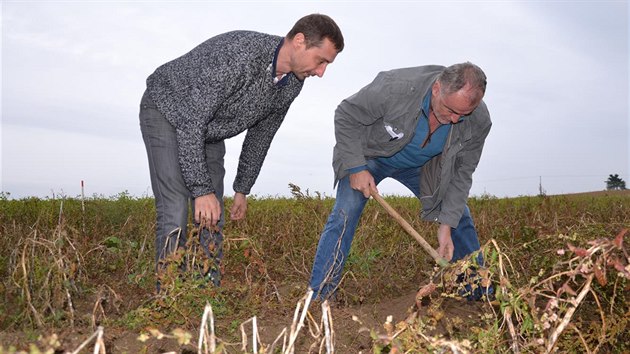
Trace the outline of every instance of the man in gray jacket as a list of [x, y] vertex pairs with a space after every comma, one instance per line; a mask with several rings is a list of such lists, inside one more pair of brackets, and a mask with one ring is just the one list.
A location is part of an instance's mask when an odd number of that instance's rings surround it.
[[224, 160], [225, 148], [223, 141], [247, 130], [243, 144], [233, 188], [235, 193], [230, 215], [232, 220], [243, 219], [247, 208], [246, 198], [255, 182], [273, 138], [293, 101], [300, 92], [305, 78], [312, 76], [322, 77], [327, 67], [343, 49], [344, 41], [340, 29], [329, 16], [313, 13], [300, 19], [285, 37], [249, 31], [235, 31], [222, 34], [209, 39], [182, 56], [159, 67], [147, 78], [147, 88], [141, 100], [140, 125], [148, 156], [151, 180], [157, 211], [156, 242], [156, 265], [169, 254], [186, 244], [188, 209], [191, 198], [195, 223], [201, 226], [200, 240], [204, 251], [216, 261], [208, 275], [217, 286], [220, 278], [219, 264], [222, 254], [223, 196]]
[[438, 223], [438, 255], [453, 262], [479, 249], [480, 243], [466, 202], [472, 182], [472, 175], [478, 164], [484, 143], [491, 127], [491, 120], [483, 98], [486, 86], [486, 76], [478, 66], [468, 62], [448, 67], [426, 66], [393, 70], [379, 73], [374, 81], [340, 104], [335, 113], [335, 128], [336, 144], [334, 149], [333, 164], [337, 188], [336, 201], [320, 238], [314, 262], [310, 283], [316, 297], [325, 299], [335, 291], [361, 214], [368, 199], [379, 182], [388, 177], [396, 179], [411, 190], [422, 202], [422, 219]]

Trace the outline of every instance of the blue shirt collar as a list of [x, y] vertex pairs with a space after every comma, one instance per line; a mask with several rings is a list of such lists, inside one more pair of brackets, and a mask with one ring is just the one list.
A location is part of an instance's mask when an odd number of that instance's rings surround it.
[[[279, 43], [275, 51], [273, 60], [271, 66], [271, 71], [272, 79], [274, 79], [277, 77], [276, 72], [276, 68], [279, 52], [281, 47], [282, 47], [284, 40], [284, 38], [282, 38]], [[282, 79], [277, 82], [276, 85], [281, 86], [287, 84], [289, 75], [290, 73], [286, 73], [282, 78]]]
[[421, 108], [424, 115], [427, 119], [429, 118], [430, 110], [430, 104], [432, 95], [432, 91], [430, 88], [427, 93], [423, 99]]

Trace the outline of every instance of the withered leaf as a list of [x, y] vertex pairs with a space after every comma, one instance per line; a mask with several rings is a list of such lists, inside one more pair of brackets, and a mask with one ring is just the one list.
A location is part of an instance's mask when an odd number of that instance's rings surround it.
[[614, 244], [617, 248], [622, 249], [623, 245], [623, 238], [627, 232], [629, 230], [627, 229], [622, 229], [618, 235], [615, 238], [613, 242]]
[[586, 257], [588, 256], [588, 252], [586, 249], [578, 247], [576, 247], [570, 244], [568, 244], [568, 246], [569, 250], [576, 254], [577, 256], [582, 257]]
[[594, 274], [598, 282], [601, 286], [605, 286], [607, 283], [606, 274], [605, 269], [601, 269], [603, 268], [598, 264], [593, 267]]

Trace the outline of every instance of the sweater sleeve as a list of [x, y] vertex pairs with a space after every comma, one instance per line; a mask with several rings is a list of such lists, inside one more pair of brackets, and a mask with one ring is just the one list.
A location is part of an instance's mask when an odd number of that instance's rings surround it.
[[274, 137], [282, 123], [288, 110], [288, 106], [285, 110], [271, 114], [267, 118], [260, 121], [254, 126], [248, 129], [242, 147], [237, 172], [233, 186], [234, 191], [245, 194], [249, 194], [260, 172], [261, 168]]
[[[463, 148], [456, 157], [455, 165], [452, 177], [445, 193], [440, 214], [437, 221], [442, 224], [446, 224], [454, 228], [458, 225], [464, 210], [472, 183], [472, 176], [480, 160], [484, 144], [491, 127], [489, 119], [486, 124], [480, 128], [475, 136], [473, 136], [472, 141]], [[480, 108], [484, 113], [485, 117], [489, 115], [484, 104]]]
[[214, 186], [209, 173], [205, 156], [204, 144], [204, 129], [191, 129], [189, 125], [186, 130], [181, 129], [177, 129], [178, 157], [183, 179], [193, 198], [212, 193], [215, 191]]

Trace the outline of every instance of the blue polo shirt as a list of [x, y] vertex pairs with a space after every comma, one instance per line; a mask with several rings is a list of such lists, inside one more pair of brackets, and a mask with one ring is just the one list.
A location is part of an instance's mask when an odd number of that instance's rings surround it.
[[430, 103], [432, 95], [431, 89], [422, 101], [421, 113], [412, 140], [400, 151], [390, 157], [377, 158], [381, 162], [395, 168], [414, 168], [423, 166], [428, 161], [432, 158], [442, 153], [450, 128], [451, 124], [446, 124], [440, 125], [429, 137], [429, 121]]
[[[378, 161], [395, 168], [400, 169], [421, 167], [432, 158], [442, 153], [451, 125], [452, 124], [441, 124], [429, 137], [429, 125], [430, 103], [432, 95], [432, 91], [430, 90], [423, 99], [420, 116], [412, 139], [404, 148], [395, 154], [389, 157], [381, 157], [377, 159]], [[351, 174], [359, 172], [367, 169], [367, 165], [363, 165], [348, 170]]]

